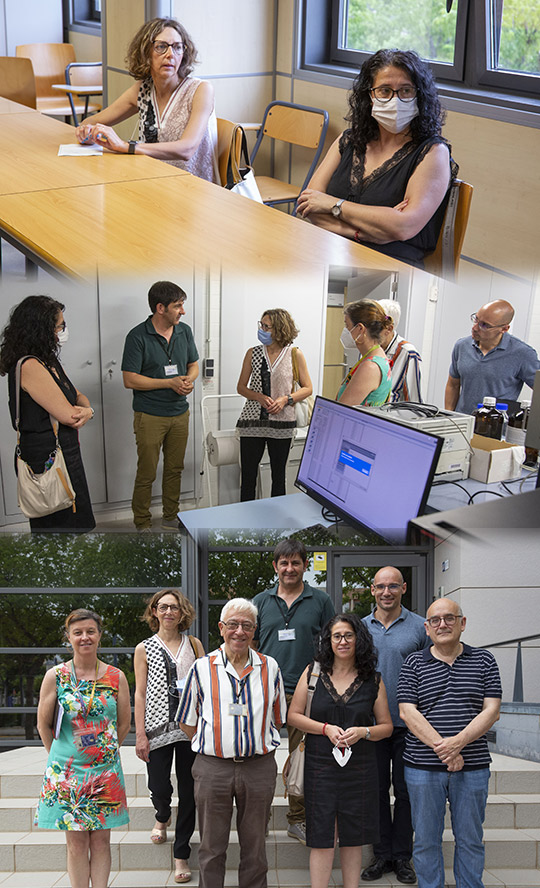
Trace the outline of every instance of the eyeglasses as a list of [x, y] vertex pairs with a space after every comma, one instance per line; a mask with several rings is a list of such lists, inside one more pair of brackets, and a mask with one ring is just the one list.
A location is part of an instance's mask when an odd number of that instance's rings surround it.
[[175, 604], [157, 604], [157, 611], [163, 614], [170, 610], [173, 613], [177, 613], [180, 611], [180, 607]]
[[260, 321], [258, 323], [258, 327], [266, 332], [270, 332], [273, 328], [272, 325], [265, 324]]
[[442, 621], [449, 627], [453, 626], [458, 619], [462, 619], [464, 615], [448, 614], [438, 616], [434, 616], [425, 620], [432, 628], [436, 628], [440, 625]]
[[482, 321], [478, 319], [477, 313], [473, 313], [470, 317], [471, 321], [477, 325], [480, 329], [485, 330], [494, 329], [499, 328], [507, 324], [492, 325]]
[[175, 55], [179, 55], [183, 51], [184, 45], [180, 42], [170, 43], [163, 41], [153, 41], [153, 48], [157, 55], [161, 55], [165, 54], [170, 47]]
[[64, 320], [59, 324], [57, 324], [55, 328], [55, 332], [64, 332], [66, 328], [67, 324], [65, 320]]
[[256, 625], [249, 621], [244, 621], [230, 620], [221, 624], [230, 631], [235, 631], [240, 628], [247, 633], [253, 631]]
[[413, 86], [403, 86], [395, 90], [389, 87], [383, 86], [372, 88], [369, 91], [373, 97], [377, 99], [379, 102], [386, 103], [392, 99], [394, 95], [397, 95], [400, 100], [404, 102], [410, 102], [414, 100], [418, 92], [417, 88]]
[[382, 592], [386, 589], [392, 592], [396, 592], [402, 588], [402, 584], [393, 583], [389, 584], [373, 584], [373, 589], [378, 592]]
[[331, 636], [331, 640], [336, 643], [339, 643], [343, 638], [346, 642], [350, 642], [354, 640], [356, 636], [354, 632], [350, 631], [351, 632], [339, 633], [333, 633]]

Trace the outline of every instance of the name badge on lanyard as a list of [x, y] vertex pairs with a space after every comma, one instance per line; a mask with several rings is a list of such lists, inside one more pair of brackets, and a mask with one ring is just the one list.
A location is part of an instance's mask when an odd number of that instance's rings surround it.
[[289, 641], [297, 639], [295, 633], [295, 628], [286, 628], [278, 630], [278, 641], [282, 642], [283, 641]]
[[247, 717], [248, 713], [248, 709], [247, 704], [244, 704], [237, 702], [229, 704], [229, 715], [237, 717]]
[[164, 370], [166, 378], [167, 377], [171, 377], [179, 375], [178, 372], [177, 364], [169, 364], [164, 366]]

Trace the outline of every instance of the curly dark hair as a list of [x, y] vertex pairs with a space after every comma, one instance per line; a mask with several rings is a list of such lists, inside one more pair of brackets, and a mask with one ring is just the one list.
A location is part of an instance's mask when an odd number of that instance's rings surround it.
[[59, 312], [64, 311], [65, 306], [56, 300], [44, 295], [38, 295], [27, 297], [12, 309], [9, 320], [3, 331], [0, 346], [0, 375], [4, 375], [17, 364], [19, 358], [32, 354], [50, 367], [57, 362], [59, 348], [55, 332]]
[[129, 73], [137, 80], [145, 80], [151, 76], [150, 58], [152, 50], [152, 44], [164, 29], [170, 27], [177, 31], [184, 46], [182, 61], [178, 70], [179, 82], [191, 73], [197, 61], [197, 51], [191, 37], [183, 26], [175, 18], [154, 18], [141, 26], [133, 38], [127, 50], [126, 62]]
[[292, 343], [297, 336], [299, 332], [291, 315], [287, 310], [278, 308], [264, 310], [261, 315], [261, 319], [265, 316], [269, 317], [271, 321], [273, 329], [273, 339], [276, 344], [283, 348]]
[[411, 79], [418, 91], [417, 95], [418, 115], [410, 122], [410, 131], [413, 143], [418, 144], [433, 136], [440, 136], [442, 127], [447, 115], [441, 107], [434, 78], [430, 68], [414, 51], [403, 51], [396, 49], [381, 49], [368, 58], [363, 64], [354, 82], [349, 97], [349, 111], [346, 119], [351, 125], [351, 139], [354, 150], [360, 154], [364, 152], [368, 143], [379, 139], [379, 127], [372, 115], [372, 105], [370, 91], [377, 73], [380, 69], [390, 66], [402, 69]]
[[316, 658], [325, 672], [331, 675], [334, 664], [334, 654], [332, 648], [331, 637], [334, 626], [340, 622], [348, 623], [356, 634], [355, 655], [355, 664], [360, 678], [365, 681], [375, 674], [377, 663], [377, 655], [371, 635], [366, 626], [357, 615], [349, 613], [341, 613], [334, 616], [323, 628], [318, 640]]

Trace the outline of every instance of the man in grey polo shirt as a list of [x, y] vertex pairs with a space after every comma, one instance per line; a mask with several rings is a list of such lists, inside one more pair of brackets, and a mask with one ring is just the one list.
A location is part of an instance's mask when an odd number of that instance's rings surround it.
[[129, 332], [126, 338], [122, 362], [124, 386], [133, 390], [134, 427], [138, 459], [132, 502], [135, 526], [138, 532], [150, 531], [152, 521], [150, 508], [153, 482], [156, 475], [160, 452], [163, 451], [162, 505], [163, 509], [162, 526], [166, 528], [178, 528], [177, 516], [179, 505], [181, 480], [189, 426], [189, 410], [186, 396], [192, 392], [194, 382], [198, 375], [198, 354], [190, 327], [180, 321], [185, 312], [186, 293], [177, 285], [168, 281], [160, 281], [153, 284], [148, 293], [148, 300], [152, 315]]
[[508, 333], [509, 327], [514, 315], [514, 310], [511, 304], [504, 300], [496, 300], [483, 306], [472, 316], [472, 336], [458, 340], [454, 346], [445, 393], [445, 409], [471, 414], [487, 395], [501, 400], [518, 400], [524, 382], [532, 388], [536, 370], [540, 369], [540, 363], [536, 352], [532, 347]]
[[[279, 580], [276, 586], [255, 596], [253, 602], [258, 609], [258, 619], [254, 647], [264, 654], [272, 657], [278, 662], [283, 678], [288, 706], [304, 668], [314, 659], [314, 641], [324, 626], [336, 614], [328, 593], [304, 583], [303, 576], [308, 567], [307, 550], [300, 540], [292, 538], [282, 541], [275, 547], [273, 565]], [[305, 810], [303, 797], [289, 795], [288, 825], [288, 835], [305, 844]], [[302, 732], [287, 725], [290, 753], [296, 748], [302, 736]]]
[[[371, 634], [378, 654], [378, 667], [386, 687], [394, 729], [391, 736], [375, 743], [379, 780], [379, 804], [380, 838], [374, 849], [375, 860], [362, 873], [363, 881], [375, 881], [394, 869], [398, 881], [411, 885], [417, 881], [411, 862], [413, 834], [410, 805], [405, 781], [403, 757], [407, 728], [400, 718], [397, 700], [397, 684], [402, 664], [408, 655], [429, 645], [422, 617], [407, 610], [400, 602], [407, 588], [401, 573], [396, 567], [388, 566], [380, 569], [375, 575], [371, 588], [375, 601], [374, 611], [363, 620]], [[394, 815], [392, 820], [389, 794], [391, 781], [394, 789]]]

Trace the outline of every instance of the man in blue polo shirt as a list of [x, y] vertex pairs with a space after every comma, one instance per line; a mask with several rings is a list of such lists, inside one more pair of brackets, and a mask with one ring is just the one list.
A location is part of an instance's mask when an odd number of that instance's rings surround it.
[[402, 668], [397, 691], [400, 713], [408, 728], [404, 757], [406, 782], [408, 787], [415, 833], [414, 860], [420, 888], [443, 888], [445, 880], [442, 846], [446, 801], [449, 801], [454, 839], [454, 874], [457, 888], [481, 888], [484, 863], [483, 826], [488, 791], [490, 755], [485, 734], [499, 717], [501, 686], [499, 671], [493, 655], [488, 651], [462, 644], [460, 638], [467, 622], [456, 602], [442, 597], [428, 608], [425, 626], [432, 643], [431, 648], [409, 655]]
[[[404, 774], [403, 754], [407, 729], [404, 723], [399, 717], [397, 698], [397, 683], [402, 664], [408, 655], [429, 645], [422, 617], [409, 611], [401, 603], [407, 588], [400, 571], [396, 567], [388, 566], [380, 569], [374, 576], [371, 591], [375, 601], [374, 611], [363, 620], [371, 634], [378, 654], [378, 668], [385, 684], [394, 729], [391, 736], [375, 743], [379, 782], [379, 815], [380, 835], [379, 842], [373, 846], [374, 860], [362, 873], [362, 881], [374, 881], [380, 879], [384, 873], [395, 871], [398, 881], [404, 884], [415, 884], [416, 878], [411, 862], [413, 835], [410, 806]], [[394, 809], [392, 818], [389, 791], [392, 782], [394, 793]]]
[[134, 427], [138, 459], [132, 502], [135, 526], [138, 532], [150, 531], [152, 520], [150, 508], [153, 482], [156, 476], [160, 453], [163, 449], [162, 505], [163, 511], [162, 526], [166, 528], [178, 528], [177, 514], [179, 507], [181, 480], [189, 427], [189, 410], [186, 396], [192, 392], [194, 382], [198, 375], [198, 354], [190, 327], [181, 321], [187, 296], [180, 287], [170, 281], [161, 281], [153, 284], [148, 293], [148, 300], [152, 315], [129, 332], [126, 338], [122, 362], [124, 386], [133, 391]]
[[[258, 609], [257, 629], [253, 646], [264, 654], [272, 657], [278, 662], [283, 678], [287, 702], [289, 706], [301, 673], [314, 658], [314, 641], [326, 623], [334, 616], [335, 612], [331, 599], [326, 592], [304, 582], [303, 576], [308, 567], [307, 549], [300, 540], [289, 538], [281, 541], [274, 550], [273, 566], [278, 578], [276, 586], [255, 596], [253, 602]], [[288, 835], [305, 845], [305, 809], [303, 796], [289, 795], [288, 826]], [[287, 725], [290, 753], [296, 748], [302, 737], [302, 732]]]
[[487, 395], [501, 400], [518, 400], [524, 382], [532, 388], [536, 371], [540, 366], [536, 351], [530, 346], [507, 332], [514, 315], [514, 310], [511, 304], [504, 300], [496, 300], [485, 305], [472, 315], [472, 337], [466, 337], [457, 341], [452, 352], [452, 359], [445, 391], [445, 409], [471, 414]]

